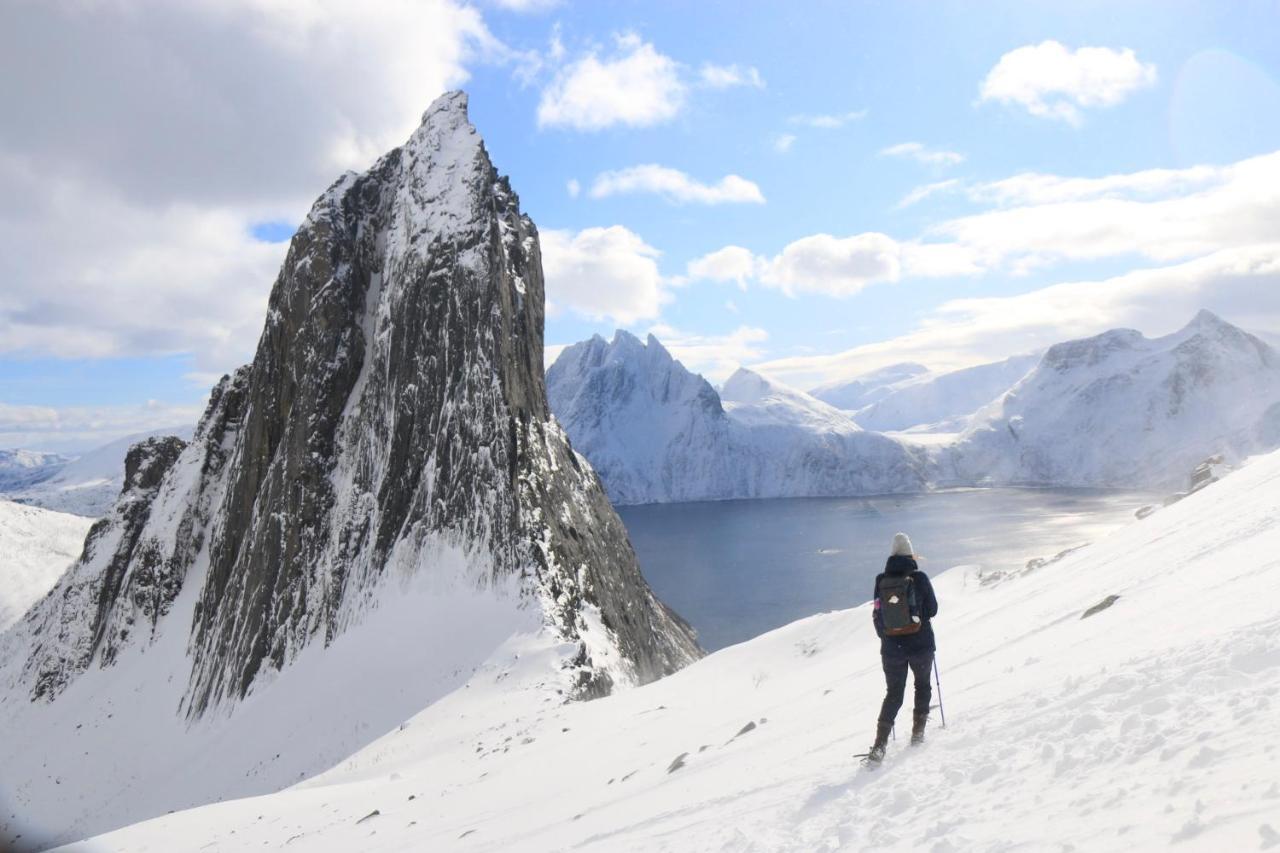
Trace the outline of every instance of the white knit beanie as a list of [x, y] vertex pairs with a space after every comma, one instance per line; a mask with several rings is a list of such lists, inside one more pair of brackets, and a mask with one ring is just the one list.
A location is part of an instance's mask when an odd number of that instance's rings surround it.
[[914, 550], [911, 541], [905, 533], [899, 532], [894, 535], [891, 555], [898, 556], [913, 556]]

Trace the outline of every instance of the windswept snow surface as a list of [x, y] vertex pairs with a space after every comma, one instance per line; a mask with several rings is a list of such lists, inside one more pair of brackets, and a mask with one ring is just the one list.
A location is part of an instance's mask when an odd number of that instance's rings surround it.
[[866, 407], [889, 394], [897, 385], [917, 379], [926, 378], [932, 375], [926, 366], [911, 361], [884, 367], [847, 380], [839, 380], [818, 386], [809, 392], [812, 396], [841, 410], [852, 411]]
[[51, 589], [63, 573], [80, 554], [91, 520], [80, 516], [56, 512], [0, 500], [0, 632], [12, 624], [36, 601]]
[[620, 330], [611, 343], [598, 336], [565, 349], [546, 374], [549, 403], [579, 452], [588, 458], [615, 503], [632, 504], [747, 498], [863, 495], [919, 491], [925, 488], [922, 455], [891, 438], [862, 431], [850, 418], [830, 405], [747, 370], [738, 370], [719, 394], [702, 376], [690, 372], [651, 335], [645, 343]]
[[17, 502], [92, 518], [101, 517], [109, 511], [123, 484], [126, 454], [133, 444], [154, 436], [176, 436], [189, 441], [194, 434], [194, 425], [184, 425], [128, 436], [111, 442], [75, 458], [56, 457], [60, 462], [37, 481], [14, 485], [0, 496]]
[[[868, 606], [818, 615], [715, 654], [657, 683], [589, 703], [563, 704], [538, 683], [551, 668], [544, 649], [508, 644], [500, 658], [448, 697], [324, 775], [270, 796], [218, 804], [125, 828], [78, 849], [98, 851], [297, 850], [623, 851], [1006, 850], [1076, 849], [1094, 851], [1267, 849], [1280, 833], [1280, 612], [1280, 453], [1273, 452], [1171, 507], [1064, 558], [996, 584], [981, 585], [975, 567], [957, 567], [934, 578], [942, 608], [936, 622], [947, 728], [935, 716], [924, 748], [909, 749], [901, 732], [878, 772], [862, 771], [853, 756], [868, 747], [884, 684]], [[1085, 618], [1084, 613], [1113, 595], [1113, 605]]]

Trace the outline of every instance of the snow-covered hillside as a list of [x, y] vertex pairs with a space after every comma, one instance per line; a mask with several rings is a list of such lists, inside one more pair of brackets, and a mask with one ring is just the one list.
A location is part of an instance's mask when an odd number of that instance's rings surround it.
[[1002, 361], [944, 373], [931, 373], [913, 377], [888, 387], [879, 399], [853, 412], [852, 416], [859, 425], [870, 430], [889, 432], [913, 430], [922, 432], [945, 433], [959, 432], [966, 428], [974, 414], [1004, 394], [1026, 375], [1040, 360], [1041, 354], [1013, 356]]
[[12, 450], [0, 450], [0, 494], [27, 487], [51, 476], [74, 458], [60, 454], [20, 449]]
[[980, 585], [975, 567], [958, 567], [934, 576], [942, 610], [936, 620], [946, 728], [935, 713], [925, 747], [912, 749], [900, 734], [879, 771], [863, 771], [853, 756], [868, 747], [884, 684], [868, 606], [819, 615], [718, 653], [650, 686], [583, 705], [546, 701], [551, 658], [535, 636], [504, 646], [460, 689], [323, 775], [272, 796], [235, 801], [159, 818], [94, 840], [94, 851], [301, 850], [632, 851], [997, 850], [1257, 850], [1280, 843], [1280, 707], [1280, 454], [1275, 452], [1184, 500], [1056, 562], [993, 585]]
[[92, 520], [80, 516], [56, 512], [0, 500], [0, 632], [12, 624], [36, 601], [51, 589], [62, 574], [80, 554]]
[[726, 384], [723, 398], [702, 376], [691, 373], [651, 335], [645, 343], [620, 330], [611, 343], [598, 336], [566, 348], [546, 374], [550, 406], [576, 447], [598, 472], [613, 502], [626, 504], [743, 498], [849, 495], [914, 491], [924, 487], [921, 462], [914, 451], [891, 439], [862, 431], [845, 414], [803, 392], [774, 383], [750, 371], [740, 370]]
[[815, 387], [809, 393], [814, 397], [841, 410], [854, 411], [864, 408], [888, 395], [899, 384], [931, 375], [929, 369], [924, 365], [912, 362], [904, 362], [875, 370], [848, 380], [838, 380]]
[[1095, 337], [1056, 345], [1048, 350], [1040, 363], [1006, 394], [977, 415], [960, 442], [940, 455], [942, 480], [966, 483], [1000, 482], [1111, 487], [1181, 487], [1192, 468], [1210, 455], [1222, 454], [1230, 459], [1280, 446], [1280, 356], [1268, 344], [1203, 310], [1182, 331], [1152, 340], [1133, 330], [1114, 330]]
[[124, 478], [126, 453], [133, 444], [151, 437], [173, 435], [189, 441], [194, 434], [194, 425], [183, 425], [124, 437], [73, 458], [60, 455], [58, 464], [46, 468], [44, 475], [34, 482], [6, 487], [0, 486], [0, 498], [67, 513], [96, 518], [106, 514], [120, 492]]

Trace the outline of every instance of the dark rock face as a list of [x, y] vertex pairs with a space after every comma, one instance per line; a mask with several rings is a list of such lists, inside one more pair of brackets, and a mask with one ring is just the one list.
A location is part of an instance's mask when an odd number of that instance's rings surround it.
[[[35, 697], [50, 697], [95, 659], [108, 666], [142, 623], [154, 626], [186, 582], [200, 583], [189, 642], [191, 675], [184, 704], [189, 717], [245, 695], [261, 673], [286, 666], [306, 645], [329, 642], [369, 609], [379, 585], [390, 573], [436, 572], [441, 552], [461, 553], [484, 581], [521, 577], [525, 596], [565, 640], [578, 643], [576, 689], [584, 697], [606, 694], [618, 678], [641, 683], [671, 672], [700, 655], [691, 630], [653, 596], [642, 576], [624, 530], [593, 472], [550, 418], [543, 379], [544, 294], [537, 232], [466, 118], [466, 96], [455, 92], [436, 101], [407, 145], [386, 155], [367, 174], [343, 176], [318, 200], [294, 239], [271, 295], [268, 318], [253, 362], [218, 384], [190, 448], [173, 439], [146, 442], [130, 452], [126, 487], [112, 515], [93, 529], [82, 560], [27, 620], [34, 637], [61, 625], [59, 643], [36, 642], [28, 662]], [[95, 613], [92, 630], [79, 631], [73, 623], [81, 612]]]

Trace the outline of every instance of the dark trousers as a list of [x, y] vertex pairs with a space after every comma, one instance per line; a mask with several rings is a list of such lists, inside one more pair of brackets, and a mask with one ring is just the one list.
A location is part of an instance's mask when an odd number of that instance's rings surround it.
[[879, 718], [879, 722], [892, 725], [903, 703], [909, 669], [914, 677], [914, 714], [928, 714], [932, 695], [930, 677], [933, 660], [933, 652], [926, 650], [905, 656], [893, 655], [882, 655], [882, 662], [887, 688]]

